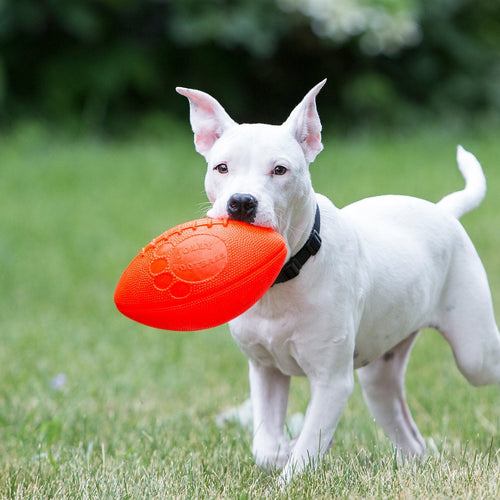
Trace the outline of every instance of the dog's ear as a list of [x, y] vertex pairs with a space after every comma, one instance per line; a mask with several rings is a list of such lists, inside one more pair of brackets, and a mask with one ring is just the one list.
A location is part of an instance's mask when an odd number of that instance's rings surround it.
[[315, 98], [326, 82], [326, 78], [310, 90], [304, 98], [292, 112], [282, 126], [288, 127], [303, 149], [305, 157], [310, 164], [323, 149], [321, 141], [321, 133], [322, 127], [319, 116], [317, 111]]
[[226, 112], [216, 99], [201, 91], [179, 87], [175, 90], [180, 94], [188, 98], [190, 105], [190, 120], [192, 129], [194, 133], [194, 139], [196, 150], [204, 156], [209, 152], [215, 142], [220, 138], [224, 131], [236, 124]]

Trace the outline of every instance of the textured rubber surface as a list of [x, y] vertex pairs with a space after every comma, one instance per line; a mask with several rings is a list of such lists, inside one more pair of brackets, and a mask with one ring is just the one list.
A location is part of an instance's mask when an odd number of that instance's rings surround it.
[[272, 284], [283, 266], [287, 252], [285, 242], [281, 235], [270, 229], [259, 227], [236, 221], [204, 218], [196, 220], [174, 227], [156, 238], [135, 257], [124, 272], [118, 283], [114, 297], [115, 303], [120, 312], [131, 319], [152, 327], [169, 330], [188, 331], [210, 328], [224, 323], [238, 316], [257, 302]]

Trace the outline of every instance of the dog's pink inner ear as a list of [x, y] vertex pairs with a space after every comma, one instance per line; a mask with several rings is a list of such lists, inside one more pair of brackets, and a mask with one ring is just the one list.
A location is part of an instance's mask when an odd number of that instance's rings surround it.
[[306, 134], [305, 141], [309, 149], [308, 154], [312, 156], [312, 160], [323, 148], [321, 141], [321, 133], [322, 127], [317, 110], [315, 99], [314, 95], [309, 102], [305, 114], [305, 124]]
[[218, 101], [208, 94], [197, 90], [178, 87], [176, 91], [188, 98], [190, 105], [190, 118], [192, 129], [194, 133], [194, 140], [197, 151], [204, 156], [208, 153], [216, 141], [221, 137], [225, 130], [236, 124], [225, 111]]
[[321, 135], [322, 125], [317, 111], [315, 99], [318, 93], [326, 82], [326, 79], [314, 87], [304, 98], [292, 112], [284, 124], [291, 128], [292, 133], [296, 138], [303, 150], [306, 160], [310, 163], [315, 159], [318, 153], [322, 151]]
[[205, 129], [200, 131], [195, 134], [195, 141], [196, 149], [199, 153], [203, 154], [208, 152], [212, 147], [215, 142], [220, 138], [220, 134], [215, 132], [217, 131]]
[[201, 98], [196, 101], [191, 101], [191, 121], [194, 134], [196, 149], [200, 154], [205, 155], [211, 149], [214, 144], [222, 135], [225, 129], [231, 126], [232, 121], [219, 104], [214, 100], [206, 101]]
[[321, 141], [321, 135], [320, 133], [316, 133], [315, 135], [311, 134], [306, 137], [306, 142], [309, 149], [317, 153], [319, 153], [323, 148]]
[[305, 110], [303, 120], [297, 120], [296, 127], [296, 136], [304, 152], [306, 158], [309, 162], [313, 162], [318, 153], [322, 151], [323, 147], [321, 140], [321, 124], [314, 101], [308, 107], [306, 112]]

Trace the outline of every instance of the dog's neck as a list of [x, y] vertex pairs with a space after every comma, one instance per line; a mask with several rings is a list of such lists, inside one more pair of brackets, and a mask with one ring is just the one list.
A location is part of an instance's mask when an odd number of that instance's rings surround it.
[[314, 256], [321, 249], [322, 240], [320, 235], [321, 223], [321, 214], [318, 204], [316, 207], [314, 222], [313, 226], [308, 238], [299, 251], [290, 257], [281, 270], [275, 281], [273, 286], [280, 283], [286, 282], [298, 276], [302, 268], [312, 256]]
[[311, 195], [307, 197], [303, 203], [293, 208], [293, 212], [290, 219], [288, 226], [283, 235], [286, 239], [289, 250], [289, 256], [295, 255], [304, 245], [309, 238], [314, 225], [317, 203], [315, 193], [311, 190]]

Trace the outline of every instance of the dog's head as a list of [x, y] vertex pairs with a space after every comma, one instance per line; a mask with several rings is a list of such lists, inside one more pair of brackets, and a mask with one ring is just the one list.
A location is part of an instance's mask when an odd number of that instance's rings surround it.
[[293, 111], [285, 122], [278, 126], [263, 124], [237, 124], [214, 98], [201, 91], [177, 87], [178, 92], [190, 100], [190, 118], [196, 150], [205, 157], [208, 165], [205, 181], [205, 188], [212, 206], [207, 215], [214, 218], [229, 218], [275, 229], [283, 234], [294, 224], [294, 213], [301, 210], [311, 197], [312, 190], [308, 166], [323, 148], [321, 141], [321, 123], [317, 112], [315, 99], [326, 79], [313, 88]]

